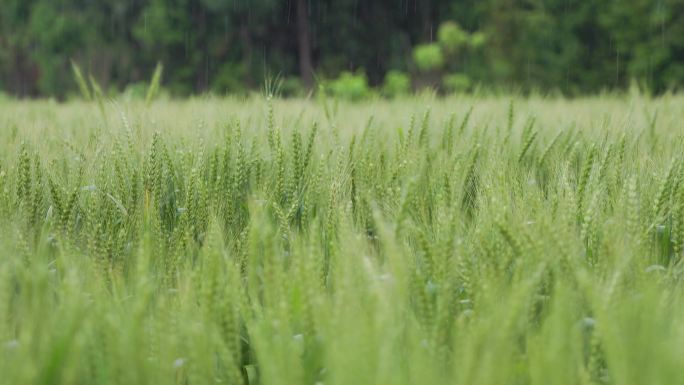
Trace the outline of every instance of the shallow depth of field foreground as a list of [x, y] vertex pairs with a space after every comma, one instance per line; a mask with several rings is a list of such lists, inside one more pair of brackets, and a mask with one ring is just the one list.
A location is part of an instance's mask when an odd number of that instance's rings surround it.
[[202, 99], [145, 103], [0, 102], [0, 384], [323, 384], [327, 385], [452, 384], [683, 384], [684, 330], [684, 264], [684, 97], [668, 95], [656, 99], [632, 94], [581, 99], [422, 97], [354, 104], [332, 100]]

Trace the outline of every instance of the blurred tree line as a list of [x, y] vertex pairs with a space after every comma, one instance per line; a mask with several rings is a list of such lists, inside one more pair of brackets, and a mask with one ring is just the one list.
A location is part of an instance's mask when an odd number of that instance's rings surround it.
[[[341, 73], [362, 73], [371, 85], [381, 85], [391, 76], [389, 88], [404, 84], [408, 75], [413, 87], [428, 84], [465, 89], [474, 84], [502, 88], [558, 90], [571, 95], [628, 86], [633, 79], [655, 93], [676, 87], [684, 82], [684, 0], [254, 0], [2, 0], [0, 6], [0, 91], [22, 96], [48, 95], [62, 97], [77, 90], [71, 75], [70, 58], [91, 74], [107, 89], [121, 90], [148, 79], [158, 60], [165, 65], [164, 87], [177, 95], [208, 91], [223, 93], [259, 88], [267, 76], [281, 75], [285, 89], [310, 89], [317, 80], [337, 78]], [[461, 35], [469, 37], [468, 44], [458, 44]], [[439, 49], [433, 43], [439, 40], [446, 39]]]

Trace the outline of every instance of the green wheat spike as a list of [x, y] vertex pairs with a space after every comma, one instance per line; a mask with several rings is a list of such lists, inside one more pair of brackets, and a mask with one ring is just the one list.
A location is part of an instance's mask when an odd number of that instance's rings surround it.
[[149, 84], [148, 89], [146, 94], [145, 103], [148, 107], [157, 96], [159, 92], [161, 84], [163, 71], [163, 66], [161, 62], [158, 62], [156, 66]]
[[92, 95], [88, 83], [83, 75], [82, 71], [78, 65], [74, 60], [70, 60], [73, 75], [81, 93], [81, 96], [86, 100], [92, 100]]

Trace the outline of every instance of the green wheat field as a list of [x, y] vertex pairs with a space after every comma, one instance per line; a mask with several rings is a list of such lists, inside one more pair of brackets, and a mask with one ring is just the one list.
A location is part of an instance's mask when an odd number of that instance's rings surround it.
[[283, 100], [264, 97], [139, 101], [100, 102], [0, 101], [0, 384], [223, 384], [306, 385], [682, 384], [684, 360], [684, 96], [629, 93], [571, 100], [555, 97], [420, 96], [353, 103], [318, 97], [308, 100]]

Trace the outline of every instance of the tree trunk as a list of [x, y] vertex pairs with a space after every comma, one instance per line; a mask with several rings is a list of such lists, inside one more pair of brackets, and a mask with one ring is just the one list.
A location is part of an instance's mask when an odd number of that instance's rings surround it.
[[311, 56], [311, 47], [309, 27], [307, 0], [297, 0], [297, 28], [298, 42], [299, 64], [300, 74], [303, 85], [308, 89], [312, 88], [314, 84], [312, 59]]

